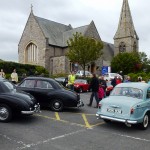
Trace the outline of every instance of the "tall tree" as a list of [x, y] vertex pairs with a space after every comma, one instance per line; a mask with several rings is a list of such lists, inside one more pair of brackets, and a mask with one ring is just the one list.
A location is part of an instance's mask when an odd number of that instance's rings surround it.
[[127, 74], [133, 72], [137, 72], [141, 70], [141, 61], [138, 53], [134, 52], [130, 53], [120, 53], [112, 59], [111, 64], [112, 70], [115, 72], [123, 71], [124, 74]]
[[147, 56], [145, 52], [139, 52], [139, 56], [142, 64], [142, 68], [144, 72], [150, 72], [150, 61], [147, 57]]
[[[74, 62], [78, 62], [79, 64], [83, 69], [85, 71], [85, 66], [90, 63], [96, 60], [101, 57], [102, 53], [103, 55], [102, 51], [103, 45], [102, 41], [97, 41], [91, 38], [83, 36], [81, 33], [75, 32], [77, 33], [73, 35], [73, 38], [70, 38], [67, 42], [69, 49], [66, 55], [69, 59], [70, 61]], [[84, 74], [85, 76], [85, 72], [84, 71]]]

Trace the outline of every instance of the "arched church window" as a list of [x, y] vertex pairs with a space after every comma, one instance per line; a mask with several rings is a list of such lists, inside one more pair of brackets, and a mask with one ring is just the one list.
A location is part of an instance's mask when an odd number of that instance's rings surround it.
[[26, 58], [27, 62], [31, 63], [29, 62], [33, 63], [31, 62], [37, 62], [37, 58], [38, 54], [37, 46], [35, 44], [31, 43], [27, 46], [26, 51]]
[[119, 52], [121, 53], [126, 52], [126, 46], [124, 42], [121, 42], [119, 46]]
[[137, 48], [136, 42], [134, 42], [133, 49], [134, 52], [136, 52]]

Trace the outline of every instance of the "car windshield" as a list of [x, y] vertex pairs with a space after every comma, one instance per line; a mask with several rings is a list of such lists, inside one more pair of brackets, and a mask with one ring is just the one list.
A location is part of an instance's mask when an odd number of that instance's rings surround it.
[[132, 97], [140, 99], [144, 98], [143, 97], [143, 91], [141, 89], [129, 87], [118, 87], [114, 88], [115, 89], [111, 92], [111, 96], [125, 96]]

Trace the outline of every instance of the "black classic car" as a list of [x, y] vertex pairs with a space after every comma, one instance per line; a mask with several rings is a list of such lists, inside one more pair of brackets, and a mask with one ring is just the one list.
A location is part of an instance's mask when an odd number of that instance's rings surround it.
[[20, 114], [31, 115], [35, 113], [40, 111], [40, 106], [32, 95], [28, 94], [24, 92], [20, 92], [16, 90], [15, 85], [8, 81], [8, 80], [1, 78], [0, 79], [0, 122], [7, 122], [11, 120], [13, 116], [13, 115], [18, 114], [16, 115]]
[[80, 95], [75, 92], [66, 89], [62, 86], [56, 81], [54, 79], [42, 77], [26, 77], [19, 85], [18, 83], [17, 89], [27, 92], [34, 96], [40, 104], [42, 106], [50, 107], [52, 111], [62, 111], [64, 107], [81, 107], [84, 105], [82, 101], [80, 99]]

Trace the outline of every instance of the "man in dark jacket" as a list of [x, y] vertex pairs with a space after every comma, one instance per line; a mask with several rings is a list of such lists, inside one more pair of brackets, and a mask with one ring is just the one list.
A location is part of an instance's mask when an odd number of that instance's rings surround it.
[[99, 99], [98, 96], [99, 85], [99, 81], [97, 77], [96, 78], [96, 74], [93, 74], [93, 75], [90, 85], [90, 89], [92, 89], [92, 93], [90, 98], [90, 102], [89, 102], [88, 106], [91, 106], [93, 101], [93, 97], [95, 97], [96, 103], [95, 109], [96, 108], [98, 108]]
[[114, 88], [117, 84], [116, 81], [117, 80], [117, 76], [115, 76], [114, 79], [111, 80], [111, 84]]

